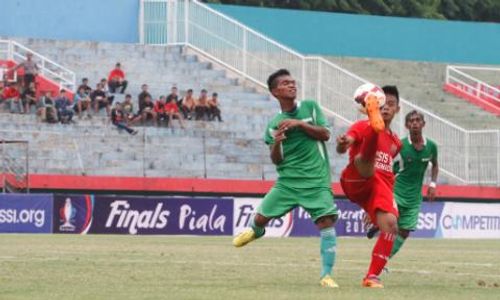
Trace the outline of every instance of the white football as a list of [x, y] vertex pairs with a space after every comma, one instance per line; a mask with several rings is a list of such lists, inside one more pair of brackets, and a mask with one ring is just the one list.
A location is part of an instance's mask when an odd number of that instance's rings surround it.
[[380, 106], [384, 106], [386, 100], [384, 91], [378, 86], [371, 83], [365, 83], [357, 88], [354, 94], [354, 100], [363, 107], [364, 107], [366, 97], [371, 94], [374, 94], [379, 100]]

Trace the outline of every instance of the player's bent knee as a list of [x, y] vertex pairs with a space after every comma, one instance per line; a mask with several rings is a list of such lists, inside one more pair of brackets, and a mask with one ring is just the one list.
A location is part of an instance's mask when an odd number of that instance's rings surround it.
[[380, 211], [378, 211], [377, 216], [377, 223], [381, 231], [388, 233], [394, 234], [398, 234], [397, 218], [394, 214], [386, 212]]

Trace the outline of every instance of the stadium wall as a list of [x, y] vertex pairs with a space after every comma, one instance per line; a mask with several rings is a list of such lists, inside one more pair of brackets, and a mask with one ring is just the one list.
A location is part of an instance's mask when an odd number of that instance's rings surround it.
[[500, 64], [500, 57], [498, 50], [500, 46], [500, 24], [472, 22], [429, 20], [409, 18], [357, 15], [347, 14], [264, 8], [227, 5], [210, 5], [215, 9], [240, 21], [250, 27], [300, 52], [312, 55], [352, 56], [409, 60], [441, 62], [451, 62], [485, 64]]
[[41, 38], [71, 40], [83, 40], [113, 42], [130, 43], [138, 43], [138, 28], [139, 0], [91, 0], [79, 1], [57, 0], [1, 0], [0, 9], [0, 36]]

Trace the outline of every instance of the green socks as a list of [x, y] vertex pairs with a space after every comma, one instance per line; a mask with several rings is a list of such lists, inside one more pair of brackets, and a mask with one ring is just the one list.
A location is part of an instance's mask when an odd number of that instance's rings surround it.
[[398, 234], [393, 246], [390, 256], [392, 258], [400, 249], [405, 241], [405, 239]]
[[320, 246], [321, 258], [322, 266], [320, 279], [327, 275], [331, 275], [333, 267], [335, 263], [336, 249], [336, 232], [334, 227], [330, 227], [321, 230], [320, 233], [321, 239]]
[[253, 230], [255, 232], [256, 238], [258, 238], [262, 237], [265, 233], [265, 227], [262, 227], [255, 225], [254, 219], [252, 219], [250, 225], [250, 226]]

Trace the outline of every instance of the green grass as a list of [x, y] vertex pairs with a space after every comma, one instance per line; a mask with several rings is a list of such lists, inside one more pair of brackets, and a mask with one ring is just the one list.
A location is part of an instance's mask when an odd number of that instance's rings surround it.
[[335, 277], [341, 288], [337, 290], [328, 290], [319, 287], [319, 238], [262, 239], [239, 250], [230, 245], [230, 238], [204, 237], [77, 235], [0, 235], [0, 299], [232, 299], [408, 299], [500, 299], [500, 240], [434, 240], [410, 239], [398, 255], [389, 263], [390, 273], [382, 276], [386, 286], [385, 290], [372, 290], [360, 288], [360, 283], [368, 264], [373, 240], [343, 238], [339, 239], [337, 262], [335, 269]]

